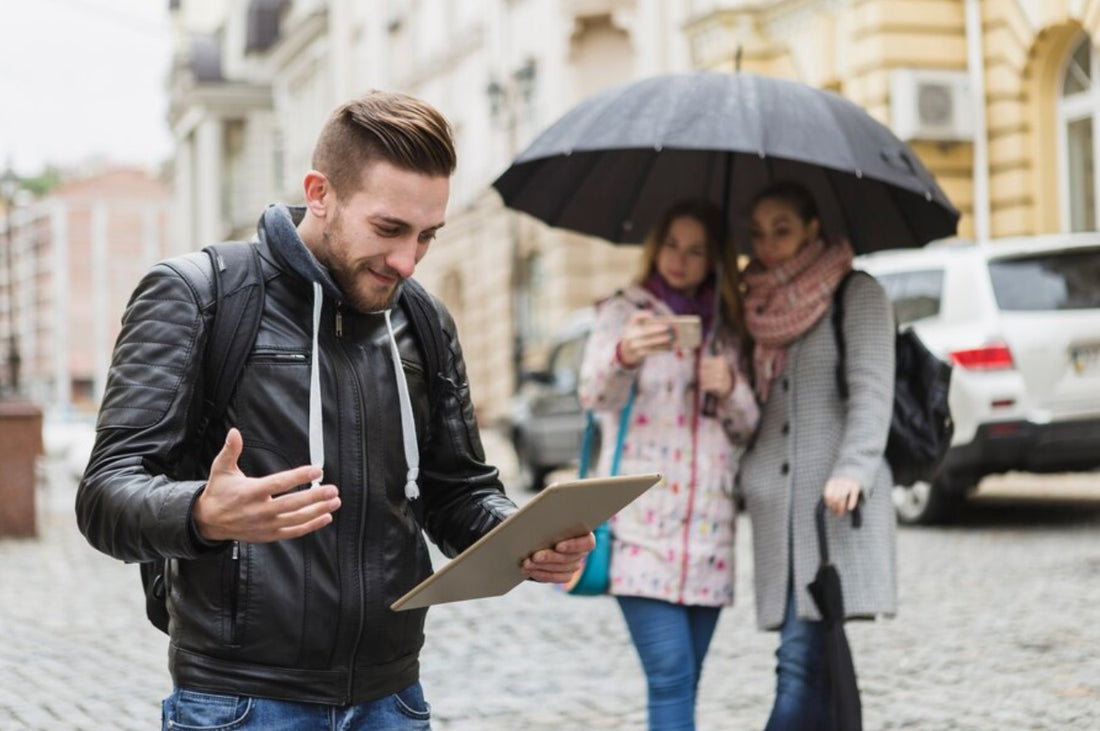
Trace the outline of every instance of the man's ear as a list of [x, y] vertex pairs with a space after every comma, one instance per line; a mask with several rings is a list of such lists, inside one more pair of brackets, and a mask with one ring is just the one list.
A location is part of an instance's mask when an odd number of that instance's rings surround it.
[[325, 175], [315, 170], [310, 170], [304, 177], [303, 184], [305, 204], [312, 215], [320, 219], [324, 219], [328, 211], [334, 204], [335, 197], [330, 183]]

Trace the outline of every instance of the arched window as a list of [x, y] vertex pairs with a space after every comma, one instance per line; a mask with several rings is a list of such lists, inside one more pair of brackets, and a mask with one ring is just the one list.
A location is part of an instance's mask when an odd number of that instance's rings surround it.
[[1096, 125], [1100, 115], [1100, 76], [1097, 55], [1087, 35], [1077, 45], [1067, 60], [1062, 79], [1058, 109], [1059, 132], [1062, 178], [1062, 229], [1070, 231], [1090, 231], [1097, 229], [1098, 191], [1095, 167], [1095, 153]]

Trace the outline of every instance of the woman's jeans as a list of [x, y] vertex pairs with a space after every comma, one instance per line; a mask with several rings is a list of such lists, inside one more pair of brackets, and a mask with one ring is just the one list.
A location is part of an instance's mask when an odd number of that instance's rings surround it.
[[788, 600], [784, 623], [780, 631], [780, 644], [777, 650], [777, 689], [773, 708], [765, 731], [829, 731], [831, 724], [828, 702], [828, 687], [827, 670], [824, 660], [824, 631], [822, 622], [798, 619], [793, 592], [788, 588]]
[[418, 682], [397, 693], [374, 701], [351, 706], [335, 706], [197, 691], [177, 687], [162, 703], [162, 731], [226, 730], [241, 731], [295, 731], [308, 728], [318, 731], [421, 731], [430, 729], [430, 708], [424, 699], [421, 686]]
[[693, 730], [696, 693], [703, 662], [716, 627], [720, 611], [719, 607], [684, 606], [647, 598], [616, 596], [647, 678], [649, 730], [654, 731]]

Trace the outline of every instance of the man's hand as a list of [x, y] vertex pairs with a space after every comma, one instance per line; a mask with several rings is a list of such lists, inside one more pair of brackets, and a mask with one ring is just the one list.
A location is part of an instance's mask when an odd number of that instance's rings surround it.
[[588, 534], [564, 540], [556, 544], [553, 548], [541, 550], [524, 560], [521, 568], [526, 576], [537, 581], [551, 583], [567, 583], [583, 565], [583, 558], [595, 548], [595, 540], [593, 533]]
[[244, 445], [239, 431], [234, 428], [229, 431], [224, 447], [213, 461], [207, 485], [194, 503], [193, 516], [200, 537], [208, 541], [237, 540], [254, 543], [263, 543], [298, 537], [315, 531], [333, 522], [332, 512], [341, 507], [336, 485], [323, 485], [310, 489], [288, 492], [320, 476], [321, 469], [311, 466], [304, 466], [258, 478], [248, 478], [236, 465]]

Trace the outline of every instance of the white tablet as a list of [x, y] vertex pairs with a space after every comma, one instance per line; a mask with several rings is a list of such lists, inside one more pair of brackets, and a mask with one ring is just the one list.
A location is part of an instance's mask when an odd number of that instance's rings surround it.
[[657, 472], [647, 474], [590, 478], [556, 483], [547, 487], [475, 543], [392, 604], [390, 609], [403, 610], [450, 602], [503, 595], [526, 579], [519, 566], [525, 558], [564, 539], [590, 532], [659, 481], [662, 477]]

